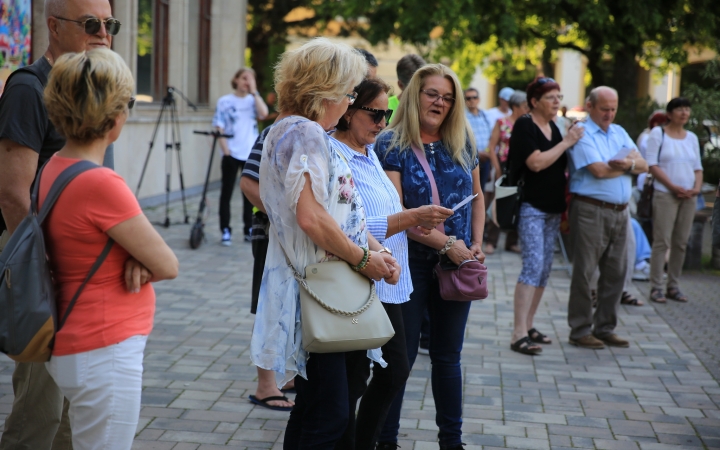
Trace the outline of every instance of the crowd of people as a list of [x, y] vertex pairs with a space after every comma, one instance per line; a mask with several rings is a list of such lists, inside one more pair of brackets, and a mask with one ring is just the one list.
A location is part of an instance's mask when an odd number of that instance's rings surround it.
[[[535, 327], [534, 320], [550, 275], [562, 214], [568, 211], [573, 268], [568, 305], [569, 344], [584, 348], [627, 347], [631, 344], [615, 332], [620, 304], [642, 306], [626, 289], [640, 263], [649, 258], [650, 301], [689, 301], [680, 289], [679, 278], [702, 179], [698, 138], [685, 129], [692, 107], [684, 97], [671, 100], [662, 114], [654, 114], [638, 146], [615, 120], [619, 100], [616, 90], [603, 86], [593, 88], [586, 101], [587, 119], [573, 123], [559, 115], [563, 98], [560, 85], [550, 77], [537, 76], [524, 91], [502, 88], [497, 109], [480, 110], [478, 89], [463, 89], [455, 72], [441, 64], [428, 64], [418, 55], [403, 56], [397, 67], [399, 94], [376, 75], [377, 61], [370, 53], [318, 37], [282, 55], [275, 69], [275, 112], [271, 112], [258, 91], [252, 69], [243, 68], [230, 80], [234, 92], [219, 99], [212, 126], [234, 138], [222, 139], [221, 244], [231, 245], [230, 200], [240, 170], [244, 198], [243, 235], [252, 245], [254, 262], [251, 311], [256, 315], [249, 351], [258, 372], [258, 387], [249, 400], [262, 407], [289, 412], [284, 449], [396, 450], [407, 378], [426, 339], [440, 450], [462, 450], [463, 403], [461, 357], [471, 302], [444, 300], [434, 271], [439, 262], [459, 266], [497, 251], [500, 228], [492, 192], [502, 175], [507, 186], [519, 186], [516, 226], [508, 230], [505, 250], [521, 253], [522, 267], [514, 293], [514, 323], [509, 348], [522, 354], [537, 355], [553, 340]], [[177, 277], [178, 260], [149, 222], [122, 178], [112, 170], [113, 147], [134, 104], [132, 71], [109, 47], [120, 27], [107, 2], [46, 1], [50, 48], [30, 68], [10, 78], [0, 102], [0, 206], [6, 238], [28, 213], [34, 182], [41, 206], [56, 179], [79, 162], [91, 162], [93, 167], [72, 180], [43, 225], [48, 257], [58, 289], [59, 314], [68, 318], [56, 336], [50, 362], [17, 364], [13, 376], [14, 403], [5, 423], [0, 449], [130, 449], [139, 417], [143, 351], [153, 323], [155, 296], [151, 282]], [[327, 352], [307, 351], [303, 336], [307, 322], [300, 309], [301, 282], [309, 265], [340, 260], [370, 281], [395, 334], [379, 349]], [[638, 181], [638, 189], [653, 187], [651, 237], [629, 216], [634, 177], [650, 173], [651, 182]], [[259, 133], [257, 122], [270, 117], [275, 120]], [[284, 393], [295, 389], [294, 402]]]

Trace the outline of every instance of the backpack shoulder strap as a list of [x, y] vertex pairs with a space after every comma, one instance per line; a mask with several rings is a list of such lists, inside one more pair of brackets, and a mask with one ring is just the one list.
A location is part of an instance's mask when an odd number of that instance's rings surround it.
[[40, 68], [37, 64], [37, 62], [33, 63], [33, 64], [19, 68], [12, 72], [5, 82], [6, 87], [13, 76], [19, 73], [30, 73], [36, 76], [44, 87], [46, 86], [48, 81], [47, 76]]
[[[67, 184], [82, 173], [88, 170], [101, 167], [90, 161], [84, 160], [73, 164], [62, 172], [53, 183], [38, 214], [38, 222], [42, 224]], [[42, 173], [45, 166], [43, 166], [36, 179], [33, 189], [33, 206], [37, 212], [39, 186]]]

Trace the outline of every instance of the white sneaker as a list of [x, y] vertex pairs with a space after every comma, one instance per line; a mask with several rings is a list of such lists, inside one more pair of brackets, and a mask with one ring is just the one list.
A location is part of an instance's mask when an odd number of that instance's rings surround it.
[[230, 246], [232, 242], [231, 239], [231, 233], [229, 229], [225, 228], [222, 235], [221, 245], [226, 246]]

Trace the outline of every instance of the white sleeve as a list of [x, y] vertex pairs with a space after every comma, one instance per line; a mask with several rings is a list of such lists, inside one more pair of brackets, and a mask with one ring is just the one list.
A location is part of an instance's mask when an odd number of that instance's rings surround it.
[[695, 156], [695, 162], [693, 166], [693, 171], [703, 170], [702, 161], [701, 161], [699, 141], [697, 136], [695, 133], [688, 131], [691, 136], [692, 150]]
[[646, 160], [649, 166], [654, 166], [659, 164], [659, 157], [658, 159], [661, 143], [662, 145], [663, 133], [661, 127], [654, 127], [650, 133], [647, 141], [646, 156]]
[[304, 174], [309, 174], [315, 200], [325, 208], [327, 208], [329, 195], [328, 188], [331, 161], [328, 137], [319, 125], [314, 122], [309, 121], [300, 123], [291, 129], [283, 139], [284, 141], [279, 148], [279, 152], [291, 152], [288, 158], [288, 166], [285, 178], [285, 193], [287, 202], [295, 214], [300, 194], [305, 184]]

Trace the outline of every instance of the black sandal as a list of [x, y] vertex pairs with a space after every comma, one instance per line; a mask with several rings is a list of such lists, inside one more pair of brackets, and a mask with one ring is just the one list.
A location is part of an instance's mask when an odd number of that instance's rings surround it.
[[633, 296], [633, 295], [629, 293], [624, 291], [622, 294], [621, 300], [621, 304], [635, 306], [642, 306], [645, 304], [644, 303]]
[[656, 288], [652, 288], [649, 297], [651, 301], [658, 303], [666, 303], [666, 299], [662, 292], [662, 289]]
[[531, 355], [536, 355], [542, 352], [542, 347], [533, 344], [528, 336], [527, 336], [518, 340], [514, 343], [510, 345], [511, 350], [520, 353]]
[[547, 336], [540, 332], [535, 328], [531, 328], [528, 332], [528, 336], [532, 342], [536, 343], [545, 344], [551, 344], [552, 340]]
[[681, 302], [688, 302], [688, 298], [678, 289], [680, 288], [674, 287], [676, 288], [671, 288], [667, 290], [666, 294], [666, 298], [676, 301]]

